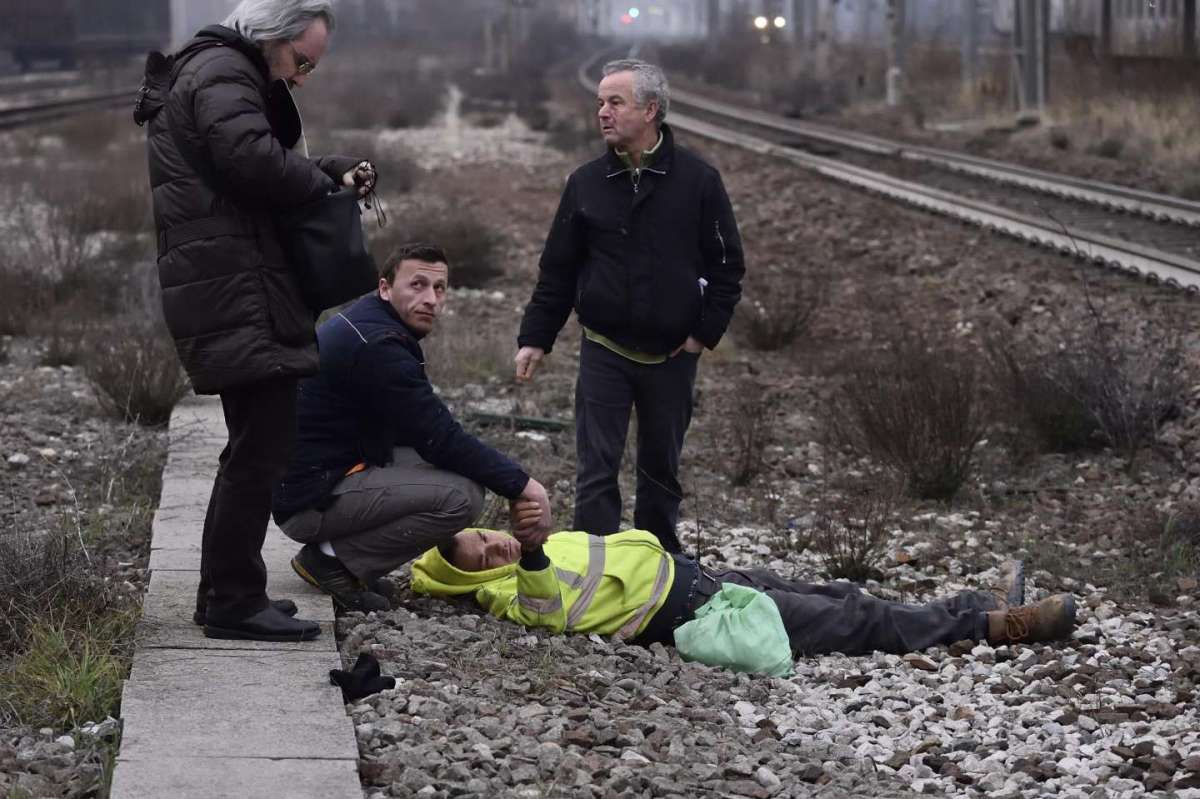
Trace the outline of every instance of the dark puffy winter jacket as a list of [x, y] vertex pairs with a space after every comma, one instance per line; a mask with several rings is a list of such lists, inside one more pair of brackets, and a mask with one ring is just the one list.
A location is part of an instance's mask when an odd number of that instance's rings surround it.
[[300, 137], [298, 117], [282, 82], [270, 84], [267, 64], [258, 46], [229, 28], [210, 25], [176, 54], [172, 84], [154, 80], [149, 69], [139, 108], [140, 120], [149, 120], [147, 143], [155, 222], [159, 238], [159, 274], [165, 318], [196, 393], [212, 393], [266, 379], [314, 374], [318, 366], [313, 317], [304, 302], [281, 247], [274, 221], [278, 213], [319, 199], [336, 188], [335, 179], [361, 159], [335, 158], [312, 160], [290, 149]]
[[548, 352], [573, 307], [583, 325], [632, 350], [652, 354], [669, 354], [691, 335], [710, 348], [715, 347], [727, 328], [741, 293], [740, 283], [744, 272], [741, 242], [733, 213], [718, 171], [685, 148], [675, 146], [670, 125], [662, 125], [663, 140], [653, 163], [643, 169], [635, 186], [628, 167], [613, 151], [577, 169], [569, 178], [541, 258], [538, 282], [525, 312], [518, 340], [519, 346], [536, 346]]

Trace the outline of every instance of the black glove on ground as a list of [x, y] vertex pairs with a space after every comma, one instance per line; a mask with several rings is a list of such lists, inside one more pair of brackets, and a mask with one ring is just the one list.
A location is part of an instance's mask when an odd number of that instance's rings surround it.
[[372, 655], [363, 651], [350, 671], [335, 669], [329, 672], [330, 683], [340, 687], [346, 704], [378, 692], [394, 688], [396, 683], [395, 677], [382, 676], [378, 660]]

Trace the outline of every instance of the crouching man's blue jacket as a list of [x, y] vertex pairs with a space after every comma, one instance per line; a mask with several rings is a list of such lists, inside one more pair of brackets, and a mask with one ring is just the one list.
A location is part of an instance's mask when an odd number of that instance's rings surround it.
[[293, 456], [284, 477], [274, 492], [273, 511], [277, 524], [304, 509], [327, 507], [332, 489], [355, 465], [388, 466], [394, 447], [412, 447], [428, 463], [471, 479], [509, 500], [520, 495], [529, 479], [527, 474], [508, 458], [464, 431], [434, 392], [425, 372], [424, 357], [416, 334], [403, 323], [390, 304], [371, 293], [318, 327], [317, 333], [320, 356], [320, 373], [299, 383], [297, 402], [297, 437]]

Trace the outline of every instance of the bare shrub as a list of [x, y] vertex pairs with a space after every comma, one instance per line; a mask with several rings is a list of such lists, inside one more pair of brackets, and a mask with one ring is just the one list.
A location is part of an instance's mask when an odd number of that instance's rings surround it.
[[430, 63], [392, 47], [368, 47], [330, 60], [327, 73], [323, 63], [321, 79], [313, 82], [297, 95], [307, 122], [314, 131], [340, 129], [410, 128], [427, 126], [444, 110], [449, 95], [445, 73]]
[[162, 325], [145, 322], [111, 322], [91, 338], [82, 360], [83, 369], [102, 408], [125, 421], [150, 426], [158, 426], [168, 423], [173, 407], [188, 393], [189, 385], [180, 365], [173, 341]]
[[763, 351], [775, 351], [791, 345], [809, 326], [815, 314], [827, 300], [829, 280], [828, 273], [812, 263], [806, 263], [800, 269], [793, 271], [770, 271], [750, 282], [736, 318], [748, 344], [755, 349]]
[[466, 207], [455, 207], [442, 212], [426, 210], [407, 215], [396, 214], [386, 228], [369, 230], [371, 252], [381, 266], [393, 250], [406, 242], [423, 241], [438, 245], [444, 249], [449, 260], [451, 285], [472, 288], [484, 286], [504, 272], [497, 261], [502, 240], [501, 235], [481, 221]]
[[840, 497], [827, 501], [826, 506], [818, 513], [815, 525], [809, 536], [809, 544], [819, 555], [827, 572], [832, 579], [844, 579], [859, 583], [880, 578], [879, 563], [887, 548], [899, 493], [896, 487], [886, 481], [873, 484], [865, 483], [849, 486]]
[[1063, 371], [1071, 362], [1059, 352], [1040, 353], [1029, 342], [996, 335], [987, 342], [993, 377], [999, 382], [1001, 396], [1006, 397], [1024, 428], [1029, 431], [1045, 451], [1066, 453], [1080, 450], [1098, 444], [1098, 423], [1079, 392], [1073, 389], [1074, 380]]
[[49, 306], [53, 293], [53, 282], [44, 274], [35, 270], [25, 268], [10, 257], [10, 253], [6, 247], [1, 256], [5, 259], [5, 264], [0, 269], [0, 335], [25, 335], [38, 316]]
[[764, 471], [765, 452], [774, 439], [775, 410], [778, 404], [778, 395], [750, 377], [739, 381], [732, 393], [725, 423], [729, 457], [727, 461], [728, 473], [734, 486], [743, 487], [749, 484]]
[[974, 451], [984, 432], [984, 421], [974, 357], [951, 342], [931, 342], [923, 335], [902, 334], [883, 356], [872, 352], [854, 361], [830, 408], [830, 425], [844, 442], [877, 458], [904, 476], [908, 492], [919, 499], [949, 500], [955, 495], [970, 473]]
[[[421, 342], [431, 380], [441, 387], [457, 388], [469, 384], [482, 384], [506, 381], [512, 378], [514, 345], [512, 335], [490, 328], [481, 330], [459, 315], [445, 315], [438, 322], [434, 331]], [[464, 300], [455, 298], [452, 290], [450, 303], [457, 304]]]
[[1179, 330], [1169, 323], [1149, 319], [1119, 323], [1106, 318], [1100, 309], [1090, 303], [1085, 318], [1053, 328], [1045, 338], [1055, 344], [1038, 343], [1032, 337], [991, 344], [992, 360], [1002, 364], [1003, 385], [1025, 423], [1048, 451], [1068, 451], [1099, 445], [1113, 447], [1131, 462], [1141, 450], [1153, 443], [1164, 420], [1180, 406], [1187, 383], [1183, 346]]

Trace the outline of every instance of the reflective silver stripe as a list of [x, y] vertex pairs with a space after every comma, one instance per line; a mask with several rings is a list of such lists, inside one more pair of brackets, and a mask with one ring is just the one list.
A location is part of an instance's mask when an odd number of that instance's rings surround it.
[[528, 610], [539, 614], [550, 615], [561, 611], [562, 607], [562, 602], [561, 595], [544, 599], [518, 595], [518, 601], [520, 605]]
[[584, 582], [584, 576], [572, 571], [558, 567], [557, 566], [555, 569], [556, 576], [559, 581], [566, 584], [573, 590], [579, 590]]
[[595, 596], [604, 573], [606, 547], [604, 538], [590, 535], [588, 548], [589, 556], [587, 572], [583, 584], [580, 595], [571, 608], [567, 620], [567, 627], [574, 627], [588, 610]]
[[670, 556], [665, 555], [660, 558], [659, 568], [651, 595], [647, 601], [623, 627], [617, 632], [616, 637], [623, 640], [634, 636], [637, 632], [648, 615], [656, 606], [662, 598], [666, 590], [670, 572]]

